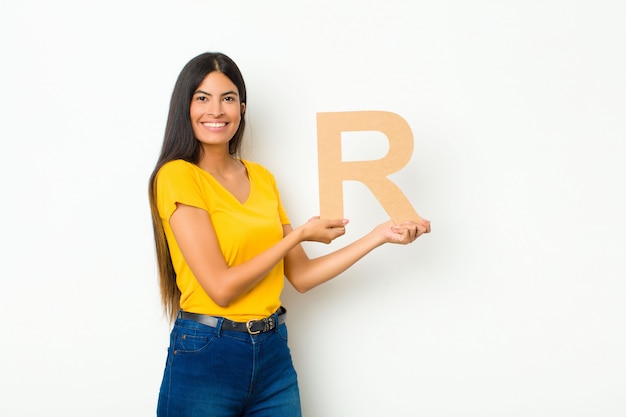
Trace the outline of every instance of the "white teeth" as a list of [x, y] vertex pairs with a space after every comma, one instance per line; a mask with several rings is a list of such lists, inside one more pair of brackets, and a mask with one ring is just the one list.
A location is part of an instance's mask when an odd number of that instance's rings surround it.
[[219, 123], [207, 122], [202, 124], [204, 125], [204, 126], [212, 128], [220, 128], [225, 126], [227, 124], [223, 122]]

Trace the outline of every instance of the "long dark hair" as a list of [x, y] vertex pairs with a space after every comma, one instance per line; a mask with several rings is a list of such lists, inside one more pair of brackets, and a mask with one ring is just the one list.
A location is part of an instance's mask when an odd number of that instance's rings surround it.
[[[241, 72], [233, 60], [221, 53], [204, 53], [190, 60], [184, 67], [178, 77], [172, 94], [162, 148], [158, 160], [149, 180], [149, 196], [156, 250], [161, 296], [163, 307], [170, 320], [174, 319], [180, 307], [180, 291], [176, 284], [176, 277], [161, 218], [157, 208], [156, 201], [155, 179], [160, 168], [169, 161], [180, 159], [197, 164], [202, 156], [202, 148], [199, 141], [195, 138], [190, 119], [190, 104], [194, 93], [199, 85], [209, 73], [216, 71], [220, 72], [227, 76], [237, 87], [241, 103], [246, 103], [246, 88]], [[245, 119], [242, 111], [240, 126], [229, 142], [229, 153], [234, 156], [240, 156], [241, 143], [245, 128]]]

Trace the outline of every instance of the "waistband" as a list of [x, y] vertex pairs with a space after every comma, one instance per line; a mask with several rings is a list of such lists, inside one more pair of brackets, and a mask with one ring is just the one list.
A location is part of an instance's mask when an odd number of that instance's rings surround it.
[[250, 320], [246, 322], [237, 322], [225, 318], [189, 312], [183, 311], [179, 311], [177, 318], [192, 320], [207, 326], [214, 328], [218, 326], [219, 320], [223, 320], [221, 328], [224, 330], [241, 332], [245, 332], [253, 335], [269, 331], [274, 329], [278, 326], [285, 323], [286, 319], [286, 309], [281, 306], [275, 313], [267, 317], [257, 320]]

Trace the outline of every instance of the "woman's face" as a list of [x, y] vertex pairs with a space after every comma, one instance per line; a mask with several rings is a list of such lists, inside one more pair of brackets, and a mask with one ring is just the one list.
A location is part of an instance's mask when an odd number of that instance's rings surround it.
[[223, 73], [215, 71], [208, 74], [200, 84], [194, 93], [190, 105], [190, 119], [195, 137], [204, 145], [227, 145], [237, 130], [241, 120], [241, 116], [245, 108], [245, 103], [241, 103], [238, 90], [234, 83]]

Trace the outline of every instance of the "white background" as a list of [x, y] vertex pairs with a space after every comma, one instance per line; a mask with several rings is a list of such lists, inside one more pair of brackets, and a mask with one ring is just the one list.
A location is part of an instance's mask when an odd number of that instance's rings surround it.
[[[178, 72], [189, 59], [205, 51], [224, 51], [240, 65], [249, 89], [246, 157], [265, 164], [275, 175], [294, 226], [318, 212], [316, 112], [378, 110], [399, 113], [413, 129], [416, 146], [410, 165], [392, 177], [422, 216], [432, 220], [433, 232], [407, 247], [383, 246], [339, 278], [303, 296], [288, 288], [283, 300], [289, 310], [290, 342], [300, 379], [304, 412], [306, 417], [427, 416], [626, 416], [626, 285], [624, 184], [626, 177], [626, 7], [622, 1], [496, 0], [470, 1], [222, 1], [200, 0], [156, 1], [0, 0], [0, 69], [2, 265], [0, 371], [0, 416], [152, 416], [166, 354], [168, 325], [161, 313], [147, 197], [147, 181], [160, 149], [170, 95]], [[345, 183], [345, 216], [352, 220], [347, 235], [330, 246], [306, 245], [313, 257], [358, 238], [387, 217], [374, 197], [360, 183]], [[378, 139], [352, 136], [346, 141], [346, 158], [378, 158], [385, 152]]]

